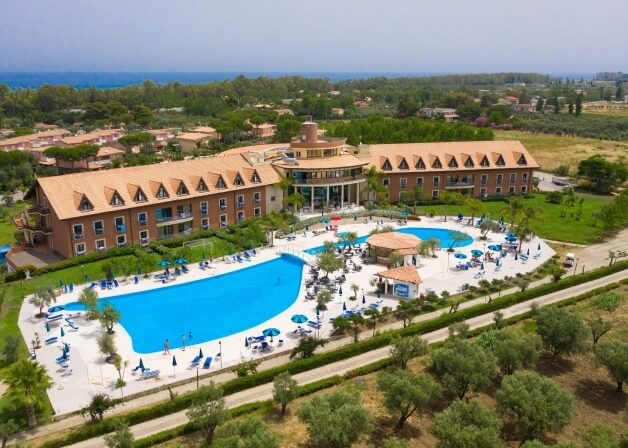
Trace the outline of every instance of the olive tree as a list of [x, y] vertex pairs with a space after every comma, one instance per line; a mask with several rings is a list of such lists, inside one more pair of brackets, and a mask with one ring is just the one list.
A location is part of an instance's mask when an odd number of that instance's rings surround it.
[[223, 394], [223, 390], [212, 381], [208, 384], [199, 388], [189, 409], [187, 415], [191, 423], [202, 429], [207, 443], [211, 444], [216, 427], [225, 421], [228, 415]]
[[35, 317], [44, 317], [43, 309], [49, 306], [56, 301], [56, 296], [53, 288], [49, 286], [41, 286], [37, 291], [29, 300], [29, 304], [30, 303], [38, 308], [38, 313]]
[[107, 303], [100, 314], [99, 319], [101, 324], [108, 334], [113, 334], [113, 328], [115, 324], [119, 322], [121, 315], [119, 311], [114, 308], [112, 304]]
[[612, 322], [604, 320], [601, 316], [598, 315], [587, 319], [586, 322], [591, 332], [592, 340], [594, 346], [597, 344], [601, 337], [612, 329]]
[[616, 393], [623, 393], [623, 384], [628, 378], [628, 342], [617, 340], [606, 340], [599, 343], [594, 349], [597, 361], [606, 367], [610, 377], [617, 383]]
[[273, 397], [275, 401], [281, 405], [281, 412], [282, 418], [285, 414], [288, 403], [299, 397], [298, 384], [292, 377], [288, 371], [281, 373], [274, 378], [273, 383]]
[[393, 338], [391, 341], [391, 347], [390, 354], [393, 362], [399, 369], [406, 369], [410, 359], [423, 355], [427, 353], [427, 342], [419, 336], [414, 336], [402, 337], [398, 336]]
[[128, 424], [124, 421], [119, 419], [114, 422], [115, 431], [111, 434], [104, 437], [105, 443], [108, 448], [132, 448], [134, 443], [134, 438], [129, 428]]
[[248, 416], [243, 418], [235, 419], [230, 420], [217, 430], [215, 439], [210, 446], [213, 448], [280, 448], [280, 440], [278, 436], [271, 431], [263, 420], [258, 416]]
[[396, 318], [402, 320], [404, 329], [411, 323], [413, 318], [419, 313], [420, 307], [418, 300], [401, 300], [398, 304], [394, 314]]
[[496, 340], [494, 354], [497, 359], [497, 363], [501, 371], [505, 374], [509, 375], [520, 369], [529, 368], [535, 365], [538, 360], [538, 356], [541, 343], [540, 338], [536, 335], [510, 331], [499, 331], [500, 335]]
[[584, 347], [584, 340], [586, 336], [586, 330], [580, 317], [574, 314], [559, 308], [551, 307], [546, 307], [537, 311], [534, 320], [535, 320], [538, 334], [541, 338], [545, 347], [552, 353], [553, 359], [557, 359], [560, 355], [568, 355], [582, 351]]
[[0, 444], [1, 448], [5, 448], [9, 438], [16, 433], [20, 429], [13, 419], [10, 419], [0, 423]]
[[514, 431], [522, 442], [536, 438], [542, 438], [546, 433], [559, 430], [569, 423], [574, 413], [574, 401], [570, 393], [557, 386], [554, 382], [533, 372], [518, 371], [503, 379], [501, 387], [497, 392], [496, 396], [498, 412], [511, 424]]
[[95, 320], [99, 318], [99, 313], [97, 309], [98, 298], [98, 294], [96, 290], [88, 288], [84, 288], [80, 293], [78, 301], [87, 308], [86, 315], [87, 319], [91, 320]]

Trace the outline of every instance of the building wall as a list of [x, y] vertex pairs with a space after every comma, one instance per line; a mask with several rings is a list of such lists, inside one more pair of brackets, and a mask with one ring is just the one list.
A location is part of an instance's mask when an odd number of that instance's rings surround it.
[[[454, 176], [463, 177], [469, 175], [473, 175], [473, 196], [477, 197], [481, 197], [481, 189], [486, 187], [486, 196], [496, 196], [496, 188], [501, 187], [501, 196], [508, 196], [510, 185], [515, 186], [515, 194], [522, 194], [522, 187], [526, 186], [526, 193], [531, 191], [532, 183], [532, 169], [528, 168], [510, 169], [472, 170], [464, 171], [457, 169], [454, 171], [409, 171], [406, 173], [388, 173], [384, 172], [381, 176], [383, 184], [385, 178], [390, 180], [389, 188], [389, 201], [396, 202], [400, 200], [400, 194], [403, 192], [411, 192], [417, 183], [417, 178], [423, 178], [423, 190], [426, 198], [432, 197], [432, 190], [438, 190], [439, 194], [445, 190], [462, 192], [460, 188], [446, 188], [447, 176]], [[400, 189], [401, 178], [407, 178], [406, 189]], [[440, 176], [439, 187], [433, 186], [433, 177]], [[486, 185], [481, 185], [481, 178], [482, 174], [487, 174], [487, 180]], [[510, 184], [510, 173], [516, 173], [516, 178], [515, 183]], [[499, 186], [496, 181], [498, 174], [502, 174], [502, 182]], [[527, 181], [523, 182], [523, 174], [527, 173]]]

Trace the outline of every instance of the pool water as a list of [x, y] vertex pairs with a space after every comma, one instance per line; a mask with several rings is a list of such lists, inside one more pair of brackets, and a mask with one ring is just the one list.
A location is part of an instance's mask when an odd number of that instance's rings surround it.
[[[298, 296], [304, 262], [296, 257], [286, 255], [274, 260], [268, 261], [225, 274], [206, 278], [200, 280], [102, 299], [99, 299], [99, 308], [110, 302], [121, 314], [120, 323], [130, 335], [133, 349], [138, 353], [162, 352], [165, 339], [169, 339], [170, 348], [177, 348], [182, 346], [182, 335], [186, 335], [186, 345], [196, 344], [225, 337], [251, 328], [251, 335], [259, 335], [263, 329], [257, 326], [285, 310], [295, 302]], [[74, 302], [65, 306], [66, 310], [84, 310], [80, 303]], [[191, 330], [193, 338], [189, 340], [188, 335]]]
[[[449, 248], [454, 242], [451, 237], [453, 231], [449, 229], [437, 228], [409, 227], [396, 229], [395, 232], [415, 235], [422, 240], [426, 240], [430, 238], [435, 238], [439, 240], [441, 248]], [[467, 239], [457, 242], [454, 248], [463, 247], [472, 244], [473, 239], [469, 234], [464, 233]], [[306, 249], [305, 252], [312, 255], [315, 255], [323, 250], [325, 246], [319, 246], [310, 249]], [[364, 243], [370, 235], [365, 235], [358, 238], [357, 243]], [[342, 246], [342, 243], [337, 243], [338, 247]]]

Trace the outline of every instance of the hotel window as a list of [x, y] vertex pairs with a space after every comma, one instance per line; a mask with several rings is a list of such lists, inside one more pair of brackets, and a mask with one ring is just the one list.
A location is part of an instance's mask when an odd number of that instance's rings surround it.
[[93, 207], [91, 203], [87, 198], [85, 195], [83, 195], [80, 201], [79, 208], [80, 211], [89, 211], [93, 209]]
[[244, 207], [244, 196], [242, 195], [237, 195], [236, 198], [236, 203], [238, 208], [240, 208]]
[[143, 202], [147, 201], [147, 198], [141, 188], [138, 188], [135, 194], [134, 199], [135, 202]]
[[243, 211], [238, 211], [236, 216], [237, 220], [238, 223], [242, 222], [245, 218], [245, 215]]
[[515, 183], [516, 181], [516, 173], [510, 173], [510, 180], [509, 178], [510, 183]]
[[497, 174], [496, 179], [496, 183], [497, 185], [501, 185], [503, 180], [503, 174]]
[[448, 164], [448, 167], [451, 168], [458, 168], [458, 164], [455, 158], [453, 156], [452, 158]]
[[85, 243], [77, 243], [79, 244], [75, 244], [75, 253], [77, 256], [82, 255], [86, 253], [86, 247]]
[[147, 213], [145, 212], [139, 212], [137, 215], [138, 221], [138, 225], [141, 226], [146, 226], [147, 224]]
[[106, 250], [106, 243], [105, 239], [97, 239], [99, 240], [95, 240], [95, 248], [96, 250], [101, 252]]
[[183, 195], [189, 195], [189, 192], [187, 188], [183, 182], [181, 181], [179, 184], [176, 194], [180, 196]]
[[389, 188], [390, 184], [390, 179], [388, 178], [384, 178], [382, 181], [383, 186], [387, 188]]
[[382, 170], [388, 171], [392, 170], [392, 166], [389, 161], [390, 160], [386, 159], [382, 166]]
[[275, 197], [274, 195], [270, 197], [270, 201], [273, 202], [275, 202], [276, 198], [276, 195]]
[[416, 186], [423, 188], [424, 178], [422, 177], [417, 177], [416, 180]]
[[527, 161], [524, 155], [522, 154], [519, 158], [517, 162], [518, 165], [527, 165]]
[[399, 182], [400, 189], [406, 189], [407, 187], [407, 178], [404, 177], [399, 179], [400, 183]]
[[94, 235], [97, 236], [104, 235], [104, 222], [101, 220], [97, 220], [99, 221], [93, 221], [93, 225]]
[[219, 210], [222, 211], [226, 210], [227, 208], [227, 199], [225, 198], [220, 198], [219, 201]]
[[260, 204], [261, 202], [261, 193], [259, 192], [255, 192], [253, 198], [254, 196], [254, 203], [256, 204]]
[[75, 239], [80, 239], [84, 237], [84, 231], [83, 224], [74, 224], [72, 227], [74, 240]]
[[496, 187], [495, 191], [495, 195], [497, 196], [501, 196], [502, 190], [502, 188], [500, 187]]
[[120, 206], [124, 205], [124, 202], [118, 192], [117, 191], [113, 194], [110, 205], [115, 206]]
[[254, 207], [254, 216], [255, 218], [259, 218], [261, 215], [261, 209], [260, 207], [256, 207], [255, 209]]
[[505, 166], [505, 162], [502, 156], [503, 155], [499, 155], [498, 160], [497, 158], [496, 165], [499, 166]]
[[226, 185], [222, 177], [223, 176], [220, 176], [216, 184], [216, 188], [218, 189], [222, 189], [226, 188]]
[[220, 219], [219, 223], [220, 227], [226, 227], [228, 224], [227, 215], [220, 215]]
[[209, 219], [207, 218], [202, 218], [201, 221], [201, 226], [202, 230], [208, 230], [209, 228]]
[[115, 223], [115, 228], [117, 232], [126, 232], [126, 227], [124, 221], [124, 217], [116, 217], [114, 221]]
[[126, 245], [126, 235], [118, 235], [116, 238], [117, 247], [122, 247]]
[[415, 168], [418, 170], [424, 170], [426, 169], [426, 165], [425, 164], [421, 158], [420, 157], [415, 166]]
[[480, 166], [485, 167], [489, 167], [490, 165], [490, 163], [487, 156], [484, 156], [481, 161], [480, 164]]
[[521, 193], [523, 194], [527, 194], [527, 186], [522, 186], [521, 189]]
[[471, 158], [472, 157], [467, 157], [466, 162], [465, 160], [464, 166], [467, 168], [473, 168], [474, 166], [474, 164]]
[[258, 174], [255, 170], [251, 178], [251, 182], [254, 183], [260, 183], [261, 181], [261, 179]]
[[244, 182], [243, 182], [242, 178], [239, 173], [236, 176], [235, 180], [234, 182], [236, 186], [244, 186]]
[[442, 168], [442, 165], [438, 156], [432, 164], [432, 168], [438, 169]]
[[510, 186], [509, 189], [509, 195], [514, 195], [515, 193], [515, 186]]
[[398, 167], [400, 169], [404, 170], [408, 170], [409, 168], [409, 166], [405, 159], [406, 158], [403, 158], [400, 163]]
[[142, 230], [139, 232], [140, 244], [144, 246], [149, 244], [149, 234], [148, 230]]
[[481, 188], [480, 191], [480, 197], [485, 197], [487, 196], [486, 189], [487, 188]]
[[487, 176], [486, 174], [482, 174], [481, 177], [480, 184], [482, 185], [486, 185], [487, 183]]
[[440, 176], [434, 176], [433, 179], [433, 186], [438, 187], [440, 184]]
[[208, 216], [208, 202], [206, 201], [202, 201], [204, 202], [200, 202], [200, 211], [202, 216]]
[[522, 173], [522, 181], [523, 183], [527, 183], [528, 181], [528, 173]]
[[437, 199], [439, 196], [439, 190], [432, 190], [432, 197], [433, 199]]
[[156, 197], [159, 199], [161, 199], [168, 198], [169, 196], [166, 190], [163, 185], [160, 185], [157, 191]]
[[207, 192], [208, 190], [207, 186], [203, 179], [201, 178], [199, 181], [197, 188], [197, 191], [200, 192]]

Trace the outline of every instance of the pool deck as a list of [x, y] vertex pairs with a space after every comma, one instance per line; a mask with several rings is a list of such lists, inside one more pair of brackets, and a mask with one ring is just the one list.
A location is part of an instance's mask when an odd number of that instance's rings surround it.
[[[298, 326], [289, 320], [293, 314], [304, 314], [315, 321], [315, 301], [304, 301], [307, 268], [303, 270], [298, 300], [286, 310], [254, 328], [222, 338], [221, 350], [217, 340], [187, 346], [185, 350], [172, 348], [171, 353], [176, 356], [178, 365], [174, 370], [171, 364], [173, 358], [159, 352], [148, 354], [138, 354], [133, 351], [129, 335], [121, 325], [115, 325], [115, 342], [122, 359], [128, 363], [124, 376], [127, 385], [124, 389], [124, 396], [196, 377], [197, 369], [189, 366], [201, 347], [205, 356], [215, 357], [210, 370], [198, 369], [201, 374], [221, 369], [221, 360], [214, 356], [222, 350], [222, 367], [231, 367], [245, 360], [263, 358], [266, 354], [254, 353], [243, 345], [244, 337], [260, 335], [263, 328], [274, 327], [281, 329], [282, 334], [274, 338], [274, 350], [270, 354], [292, 349], [299, 339], [290, 333]], [[50, 335], [59, 336], [62, 322], [65, 334], [63, 341], [71, 345], [69, 365], [73, 371], [71, 375], [62, 376], [54, 359], [61, 355], [62, 342], [44, 346], [36, 351], [38, 360], [48, 368], [55, 384], [48, 392], [53, 407], [58, 415], [75, 411], [88, 404], [92, 396], [98, 393], [106, 393], [114, 397], [120, 397], [120, 391], [112, 388], [119, 375], [113, 366], [105, 363], [96, 342], [102, 331], [98, 321], [87, 321], [81, 317], [73, 318], [78, 330], [74, 331], [63, 321], [53, 323], [50, 333], [46, 333], [43, 319], [34, 318], [37, 310], [25, 300], [21, 309], [18, 322], [26, 341], [32, 341], [37, 331], [42, 342]], [[444, 290], [454, 293], [464, 284], [477, 285], [482, 278], [489, 280], [534, 270], [553, 255], [554, 251], [540, 239], [535, 238], [524, 244], [523, 253], [530, 247], [531, 256], [526, 262], [511, 255], [503, 258], [500, 270], [495, 273], [495, 263], [485, 263], [486, 274], [481, 278], [475, 278], [479, 268], [459, 272], [455, 267], [458, 260], [445, 250], [439, 250], [436, 257], [421, 258], [418, 271], [423, 282], [420, 287], [421, 293], [430, 289], [439, 294]], [[314, 236], [310, 230], [305, 237], [301, 231], [295, 240], [275, 239], [275, 246], [257, 250], [258, 255], [250, 262], [229, 264], [215, 259], [210, 269], [202, 270], [193, 264], [189, 264], [190, 272], [177, 277], [176, 283], [187, 282], [218, 275], [277, 258], [283, 252], [301, 255], [303, 250], [321, 245], [325, 240], [335, 240], [333, 233], [329, 232]], [[369, 283], [375, 274], [386, 269], [380, 265], [363, 265], [361, 272], [348, 273], [343, 288], [344, 296], [335, 295], [327, 310], [321, 313], [320, 337], [327, 337], [332, 329], [329, 318], [342, 314], [343, 300], [351, 294], [350, 285], [357, 282], [362, 288], [358, 296], [365, 294], [367, 305], [363, 305], [361, 300], [346, 302], [347, 309], [363, 307], [376, 301], [376, 293]], [[486, 241], [478, 240], [480, 230], [470, 226], [458, 224], [451, 218], [445, 223], [439, 217], [424, 219], [420, 222], [410, 221], [405, 227], [436, 227], [462, 231], [474, 237], [474, 243], [459, 250], [468, 255], [472, 249], [484, 250], [485, 245], [504, 243], [504, 233], [489, 234]], [[109, 290], [96, 289], [100, 298], [157, 288], [163, 286], [152, 279], [143, 279], [135, 286], [132, 281], [121, 282], [119, 287]], [[367, 234], [377, 226], [375, 222], [343, 220], [338, 231], [354, 231], [361, 235]], [[143, 380], [130, 372], [137, 364], [141, 356], [146, 367], [161, 371], [159, 378]], [[82, 287], [77, 287], [73, 293], [65, 293], [58, 297], [57, 305], [76, 301]], [[399, 299], [384, 296], [382, 306], [395, 307]], [[534, 260], [538, 243], [541, 247], [540, 256]], [[285, 341], [282, 347], [276, 346], [279, 339]], [[396, 222], [384, 223], [397, 227]]]

